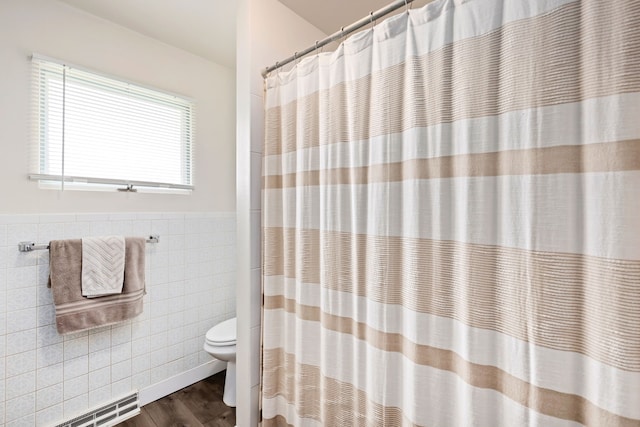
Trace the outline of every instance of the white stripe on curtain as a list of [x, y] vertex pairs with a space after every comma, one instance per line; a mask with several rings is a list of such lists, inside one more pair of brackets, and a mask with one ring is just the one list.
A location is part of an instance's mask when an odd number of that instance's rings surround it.
[[[579, 427], [581, 424], [570, 422], [562, 422], [547, 416], [526, 413], [524, 408], [514, 405], [507, 408], [500, 408], [500, 402], [494, 403], [500, 397], [497, 393], [493, 393], [493, 401], [486, 399], [481, 402], [477, 400], [477, 405], [492, 405], [503, 412], [499, 413], [489, 414], [490, 421], [488, 425], [493, 425], [494, 420], [499, 419], [507, 419], [514, 422], [514, 425], [539, 425], [547, 427]], [[288, 414], [286, 418], [291, 425], [306, 427], [326, 427], [326, 425], [318, 421], [307, 418], [301, 418], [296, 411], [295, 405], [288, 404], [283, 397], [279, 396], [272, 399], [263, 399], [263, 417], [271, 417], [277, 414], [286, 413]], [[440, 419], [435, 421], [433, 425], [463, 425], [467, 421], [464, 417], [468, 413], [462, 413], [458, 417], [461, 424], [456, 424], [459, 420], [452, 419]], [[484, 420], [474, 417], [478, 426]], [[480, 411], [486, 412], [486, 408], [480, 407]], [[522, 424], [517, 424], [518, 420], [522, 420]], [[526, 415], [528, 419], [523, 419]], [[509, 409], [508, 413], [504, 410]], [[408, 424], [402, 424], [403, 427]]]
[[[448, 240], [542, 251], [575, 253], [615, 259], [640, 260], [640, 247], [636, 232], [612, 233], [611, 225], [618, 222], [633, 223], [640, 209], [638, 190], [640, 171], [627, 172], [468, 178], [454, 178], [367, 184], [363, 185], [315, 186], [263, 191], [271, 206], [279, 208], [279, 215], [265, 215], [264, 227], [283, 227], [346, 232], [350, 233]], [[403, 221], [385, 222], [361, 220], [369, 217], [372, 209], [386, 209], [387, 205], [404, 207], [398, 214]], [[535, 234], [516, 219], [535, 221], [549, 232]], [[610, 209], [624, 201], [624, 210]], [[471, 209], [477, 206], [491, 206], [491, 209]], [[295, 203], [303, 196], [306, 203]], [[413, 198], [413, 194], [421, 194], [421, 199]], [[329, 209], [332, 215], [326, 215], [324, 209]], [[544, 190], [533, 194], [536, 189]]]
[[[265, 157], [264, 176], [285, 174], [329, 168], [357, 167], [388, 162], [397, 162], [420, 158], [427, 158], [476, 153], [491, 153], [499, 150], [502, 139], [511, 141], [510, 149], [527, 149], [569, 145], [581, 145], [640, 139], [640, 120], [636, 120], [640, 103], [640, 95], [632, 93], [589, 99], [581, 103], [571, 103], [505, 113], [497, 116], [484, 117], [434, 125], [424, 128], [420, 127], [412, 128], [400, 133], [378, 136], [370, 139], [329, 144], [320, 147], [304, 148], [289, 153]], [[387, 151], [387, 143], [400, 146], [401, 150]], [[424, 144], [424, 141], [434, 141], [447, 140], [448, 144]], [[593, 117], [598, 120], [580, 121], [580, 116]]]
[[640, 426], [640, 121], [640, 2], [633, 0], [438, 0], [420, 9], [400, 14], [346, 40], [335, 52], [304, 59], [291, 72], [276, 72], [267, 78], [263, 180], [263, 288], [262, 414], [264, 426], [489, 426], [493, 427]]

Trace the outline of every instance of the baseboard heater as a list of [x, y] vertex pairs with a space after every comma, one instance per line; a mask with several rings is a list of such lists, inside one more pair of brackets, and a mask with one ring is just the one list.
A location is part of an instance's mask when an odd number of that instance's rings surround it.
[[67, 421], [55, 425], [52, 427], [107, 427], [112, 426], [136, 415], [140, 412], [138, 396], [137, 391], [127, 396], [119, 399], [111, 403], [103, 405], [91, 411]]

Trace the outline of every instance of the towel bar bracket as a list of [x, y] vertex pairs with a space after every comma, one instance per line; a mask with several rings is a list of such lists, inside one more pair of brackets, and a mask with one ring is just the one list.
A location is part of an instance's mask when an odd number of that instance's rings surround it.
[[30, 252], [36, 250], [50, 249], [48, 244], [43, 244], [37, 245], [35, 242], [31, 241], [23, 241], [18, 243], [18, 248], [20, 252]]
[[[30, 252], [36, 250], [49, 250], [49, 244], [37, 244], [33, 241], [23, 241], [18, 243], [18, 248], [19, 252]], [[156, 235], [151, 235], [146, 238], [146, 243], [159, 243], [160, 235], [154, 234]]]

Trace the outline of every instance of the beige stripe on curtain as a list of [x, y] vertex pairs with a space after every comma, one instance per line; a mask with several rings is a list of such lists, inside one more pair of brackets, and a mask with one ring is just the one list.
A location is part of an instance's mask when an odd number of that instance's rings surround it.
[[267, 77], [264, 169], [262, 414], [264, 426], [303, 426], [640, 426], [640, 125], [640, 2], [632, 0], [609, 2], [597, 0], [471, 0], [463, 2], [438, 0], [420, 9], [400, 14], [346, 40], [335, 52], [307, 58], [290, 71]]
[[579, 146], [564, 146], [519, 150], [506, 150], [498, 152], [450, 156], [425, 159], [414, 159], [406, 161], [359, 167], [304, 171], [282, 175], [266, 175], [263, 180], [263, 188], [267, 189], [288, 187], [351, 184], [360, 184], [441, 178], [517, 175], [530, 175], [597, 172], [632, 171], [640, 169], [640, 140], [629, 140]]

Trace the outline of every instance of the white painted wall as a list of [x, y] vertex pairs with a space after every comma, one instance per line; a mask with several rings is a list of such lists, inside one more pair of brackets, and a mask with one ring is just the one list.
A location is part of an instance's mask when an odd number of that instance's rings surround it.
[[237, 341], [237, 426], [242, 427], [257, 426], [259, 420], [261, 299], [261, 165], [264, 121], [263, 104], [263, 80], [260, 73], [262, 69], [309, 46], [326, 35], [276, 0], [238, 0], [237, 69], [237, 177], [237, 291], [238, 336]]
[[[235, 92], [235, 71], [99, 18], [55, 0], [1, 0], [0, 7], [0, 131], [0, 213], [118, 212], [161, 211], [233, 211], [235, 207]], [[196, 100], [195, 169], [194, 183], [196, 188], [191, 195], [147, 194], [132, 194], [113, 192], [100, 192], [40, 190], [37, 182], [28, 181], [30, 69], [29, 55], [34, 52], [60, 59], [149, 86], [185, 95]]]

